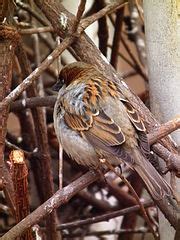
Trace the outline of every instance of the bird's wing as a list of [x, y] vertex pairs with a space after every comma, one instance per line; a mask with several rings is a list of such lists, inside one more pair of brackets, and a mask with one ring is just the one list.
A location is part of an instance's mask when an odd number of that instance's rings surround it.
[[146, 131], [144, 124], [141, 119], [139, 115], [135, 109], [128, 100], [121, 98], [121, 102], [125, 105], [129, 119], [130, 119], [134, 126], [138, 131], [142, 131], [142, 132]]
[[[80, 133], [81, 136], [86, 138], [94, 148], [101, 149], [118, 157], [122, 157], [126, 162], [133, 163], [133, 159], [124, 152], [119, 146], [125, 142], [125, 136], [119, 125], [116, 123], [114, 121], [103, 109], [99, 107], [98, 101], [101, 101], [99, 97], [105, 94], [111, 96], [114, 100], [119, 98], [118, 95], [119, 93], [118, 88], [113, 82], [107, 81], [108, 84], [104, 84], [104, 81], [100, 81], [97, 77], [95, 82], [89, 80], [89, 86], [81, 89], [82, 83], [78, 87], [78, 96], [73, 96], [71, 103], [66, 101], [62, 101], [65, 112], [64, 119], [65, 123], [72, 129]], [[136, 129], [142, 133], [142, 136], [145, 129], [144, 125], [136, 111], [128, 101], [120, 97], [121, 102], [125, 105], [128, 117]], [[140, 148], [148, 149], [147, 141], [139, 144], [143, 146]], [[72, 93], [69, 95], [72, 97]], [[84, 88], [86, 90], [84, 93]]]
[[96, 149], [102, 150], [119, 158], [122, 158], [123, 160], [133, 166], [134, 160], [126, 151], [118, 147], [125, 142], [125, 137], [120, 127], [102, 110], [96, 111], [88, 106], [85, 111], [83, 115], [77, 114], [77, 111], [72, 112], [72, 107], [70, 113], [67, 108], [65, 109], [64, 122], [73, 130], [78, 131], [81, 136], [87, 139], [92, 146]]
[[121, 98], [121, 102], [125, 105], [128, 116], [131, 122], [134, 126], [138, 133], [139, 141], [138, 141], [140, 149], [141, 149], [143, 155], [147, 158], [149, 158], [150, 150], [150, 149], [146, 133], [146, 129], [143, 122], [140, 117], [136, 110], [131, 104], [128, 100]]
[[82, 134], [86, 135], [90, 135], [96, 139], [97, 140], [103, 143], [103, 145], [110, 146], [114, 146], [122, 144], [125, 140], [125, 137], [119, 126], [116, 125], [112, 119], [107, 116], [103, 110], [99, 111], [95, 112], [97, 113], [88, 112], [87, 115], [82, 116], [65, 112], [64, 119], [66, 124], [72, 129], [76, 131], [78, 131]]

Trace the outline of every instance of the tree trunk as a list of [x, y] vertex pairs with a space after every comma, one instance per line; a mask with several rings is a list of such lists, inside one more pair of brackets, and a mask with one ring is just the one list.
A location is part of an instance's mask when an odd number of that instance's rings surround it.
[[[177, 2], [179, 1], [173, 0], [172, 1], [166, 0], [145, 0], [144, 3], [145, 25], [146, 36], [147, 52], [149, 75], [150, 98], [151, 104], [151, 110], [161, 122], [165, 122], [176, 117], [180, 112], [180, 99], [179, 95], [180, 91], [180, 28], [178, 37], [178, 13]], [[164, 217], [160, 213], [159, 217], [160, 225], [160, 233], [161, 239], [165, 240], [169, 240], [174, 239], [174, 231], [173, 229]], [[178, 146], [180, 143], [180, 134], [178, 137], [178, 132], [176, 132], [172, 135]]]

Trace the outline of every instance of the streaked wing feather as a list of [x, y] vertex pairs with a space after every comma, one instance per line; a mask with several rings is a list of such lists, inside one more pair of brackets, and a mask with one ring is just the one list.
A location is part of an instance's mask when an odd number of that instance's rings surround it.
[[118, 135], [119, 143], [120, 144], [121, 144], [125, 141], [125, 137], [121, 130], [121, 128], [116, 124], [114, 122], [106, 113], [105, 115], [105, 112], [101, 110], [98, 115], [94, 117], [94, 121], [95, 125], [107, 132], [111, 132], [110, 133]]
[[131, 166], [133, 166], [134, 162], [134, 160], [124, 149], [119, 146], [121, 145], [116, 145], [114, 146], [110, 145], [106, 145], [104, 139], [103, 140], [96, 135], [92, 134], [92, 132], [91, 131], [87, 131], [83, 133], [88, 141], [92, 144], [95, 148], [100, 149], [108, 153], [113, 155], [115, 157], [119, 158], [123, 160]]
[[121, 100], [125, 106], [126, 107], [128, 116], [131, 121], [135, 127], [138, 131], [146, 131], [144, 124], [141, 119], [137, 112], [133, 107], [130, 102], [124, 99], [121, 99]]
[[150, 157], [150, 147], [148, 141], [147, 136], [145, 132], [139, 132], [138, 135], [139, 139], [138, 144], [139, 142], [139, 146], [141, 150], [141, 151], [145, 158], [149, 159]]
[[121, 131], [116, 132], [112, 129], [111, 131], [111, 126], [106, 125], [108, 126], [97, 124], [97, 123], [94, 119], [93, 127], [88, 130], [88, 131], [84, 133], [85, 135], [89, 133], [96, 138], [100, 140], [99, 141], [103, 142], [106, 146], [114, 146], [122, 144], [125, 140], [125, 138]]
[[96, 117], [96, 121], [98, 121], [102, 123], [105, 123], [110, 124], [115, 122], [111, 119], [111, 118], [107, 116], [107, 113], [106, 115], [104, 111], [100, 111], [100, 112]]
[[[74, 130], [81, 132], [81, 135], [85, 134], [85, 136], [89, 134], [91, 137], [91, 143], [93, 146], [93, 138], [100, 142], [104, 145], [109, 146], [118, 146], [125, 142], [125, 137], [121, 130], [119, 126], [117, 126], [111, 118], [109, 118], [102, 110], [94, 115], [92, 113], [88, 112], [89, 113], [88, 117], [69, 113], [65, 111], [64, 120], [68, 126]], [[91, 118], [91, 121], [86, 120]]]
[[73, 114], [66, 112], [65, 111], [64, 119], [67, 125], [74, 130], [80, 131], [87, 130], [91, 127], [92, 123], [92, 117], [89, 118], [89, 120], [83, 118], [83, 117]]

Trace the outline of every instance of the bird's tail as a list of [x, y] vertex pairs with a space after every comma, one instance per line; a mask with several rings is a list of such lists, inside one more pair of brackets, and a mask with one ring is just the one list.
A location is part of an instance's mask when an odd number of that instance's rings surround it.
[[147, 189], [155, 201], [156, 200], [160, 200], [164, 198], [166, 196], [172, 196], [173, 194], [171, 187], [169, 185], [156, 170], [147, 159], [144, 158], [142, 154], [137, 150], [139, 149], [135, 149], [134, 152], [135, 162], [133, 165], [133, 167], [135, 170], [139, 175], [140, 176], [147, 187]]

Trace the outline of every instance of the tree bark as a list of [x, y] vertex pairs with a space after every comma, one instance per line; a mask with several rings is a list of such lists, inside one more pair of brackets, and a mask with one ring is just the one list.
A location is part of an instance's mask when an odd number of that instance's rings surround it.
[[[180, 91], [180, 56], [179, 52], [180, 46], [180, 36], [178, 40], [178, 22], [177, 1], [175, 0], [170, 1], [166, 0], [159, 0], [157, 1], [149, 0], [144, 2], [145, 26], [146, 37], [147, 53], [149, 73], [149, 82], [150, 92], [151, 110], [160, 122], [165, 122], [176, 117], [179, 112], [180, 114], [180, 99], [179, 95]], [[160, 218], [160, 233], [161, 239], [165, 240], [169, 240], [174, 239], [174, 230], [160, 212], [159, 220]], [[175, 139], [177, 144], [180, 144], [180, 136], [177, 131], [171, 135]]]

